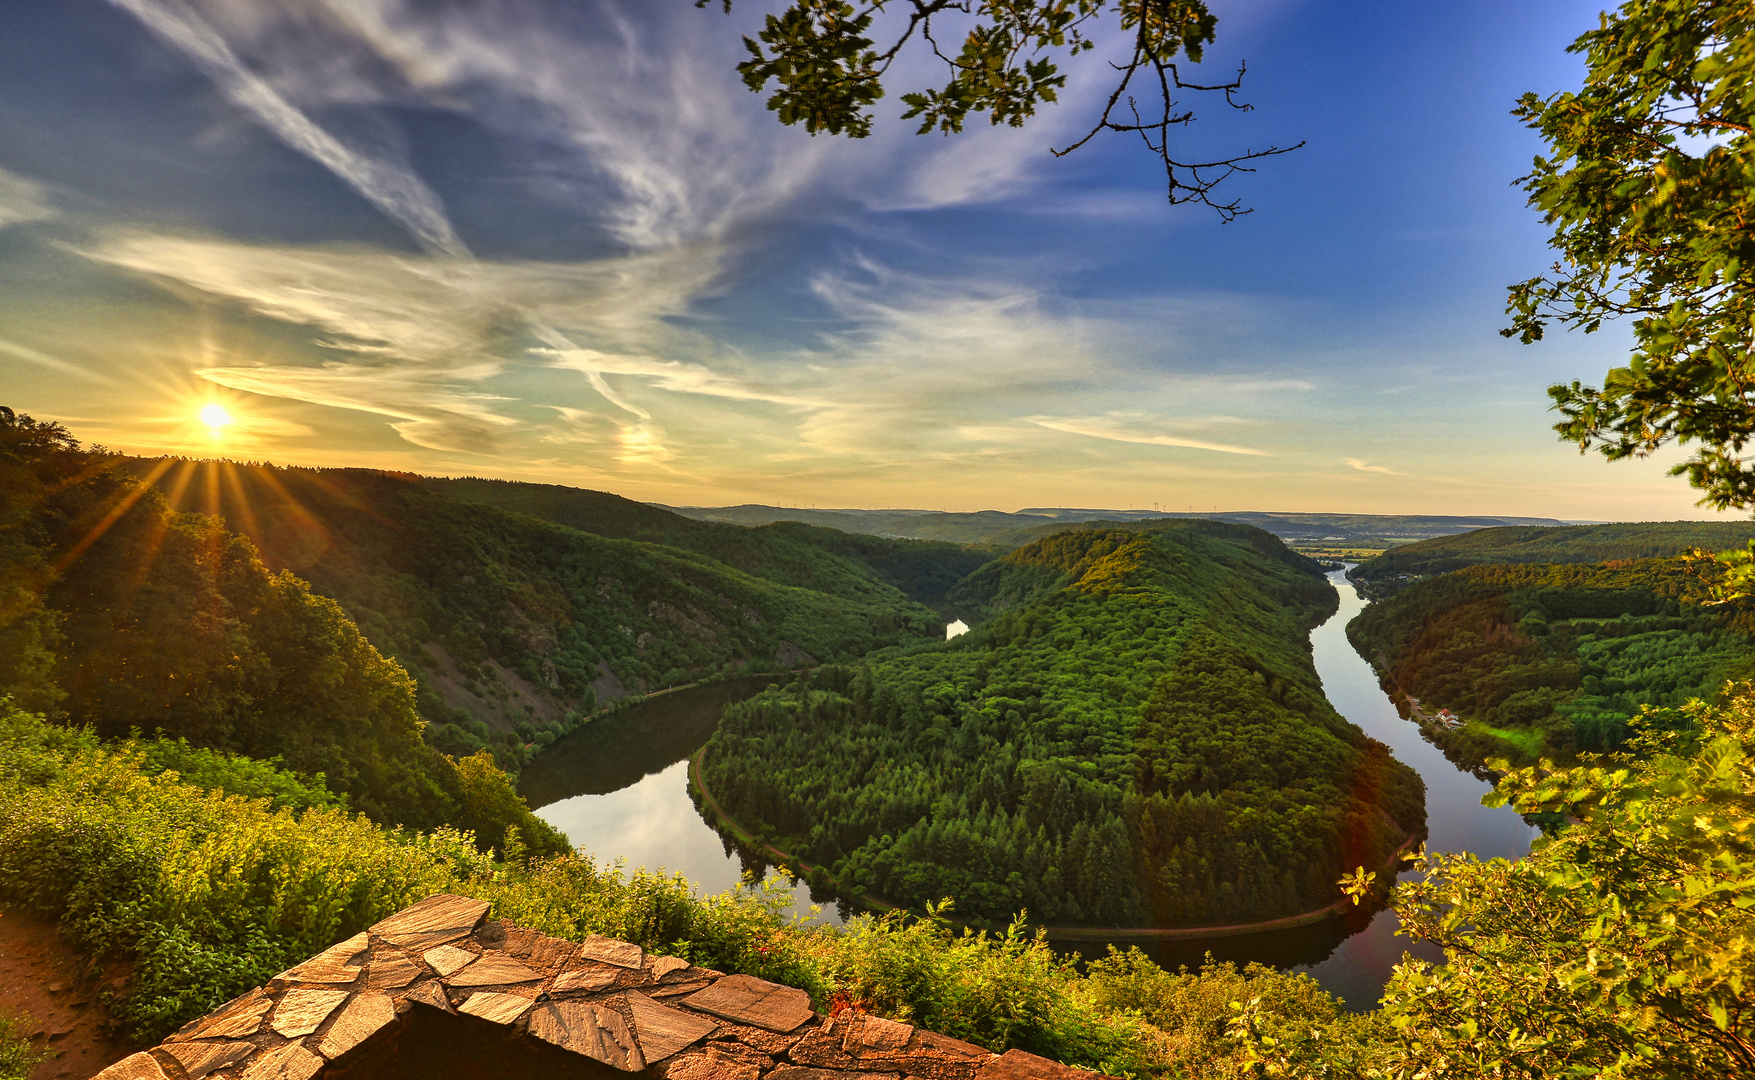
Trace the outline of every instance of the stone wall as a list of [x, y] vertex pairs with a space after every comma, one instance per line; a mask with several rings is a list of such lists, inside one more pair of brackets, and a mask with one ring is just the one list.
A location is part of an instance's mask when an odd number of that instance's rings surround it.
[[486, 918], [488, 902], [437, 894], [304, 962], [180, 1030], [156, 1048], [133, 1055], [98, 1074], [97, 1080], [353, 1080], [521, 1080], [525, 1078], [607, 1080], [630, 1073], [672, 1080], [1090, 1080], [1094, 1075], [1014, 1050], [1001, 1055], [902, 1023], [849, 1011], [825, 1018], [814, 1012], [806, 992], [743, 975], [726, 975], [673, 957], [651, 956], [633, 944], [595, 936], [575, 943]]

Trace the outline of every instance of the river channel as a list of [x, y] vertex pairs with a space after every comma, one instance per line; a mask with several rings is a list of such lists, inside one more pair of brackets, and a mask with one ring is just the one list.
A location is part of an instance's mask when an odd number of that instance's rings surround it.
[[[708, 739], [725, 704], [761, 690], [773, 677], [765, 676], [657, 695], [625, 713], [605, 718], [554, 744], [525, 770], [520, 789], [538, 814], [599, 860], [622, 859], [629, 865], [682, 873], [707, 894], [732, 888], [742, 880], [743, 860], [698, 813], [687, 787], [688, 757]], [[1524, 856], [1537, 832], [1508, 808], [1488, 809], [1479, 804], [1491, 785], [1450, 762], [1411, 722], [1402, 718], [1345, 636], [1345, 626], [1366, 604], [1339, 570], [1329, 576], [1341, 596], [1338, 613], [1312, 632], [1313, 659], [1334, 708], [1420, 773], [1427, 787], [1428, 849], [1435, 851], [1471, 851], [1483, 858]], [[1326, 988], [1360, 1010], [1374, 1005], [1390, 970], [1405, 950], [1437, 960], [1438, 954], [1398, 937], [1392, 911], [1362, 912], [1295, 929], [1206, 940], [1137, 943], [1165, 966], [1198, 966], [1207, 951], [1220, 960], [1255, 961], [1310, 972]], [[800, 913], [812, 907], [806, 886], [781, 880]], [[831, 903], [814, 916], [823, 922], [842, 921]], [[1071, 948], [1100, 953], [1103, 946], [1081, 943]]]

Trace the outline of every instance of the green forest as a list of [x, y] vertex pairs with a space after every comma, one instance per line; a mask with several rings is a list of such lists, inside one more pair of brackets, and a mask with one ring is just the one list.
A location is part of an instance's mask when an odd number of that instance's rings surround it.
[[1740, 547], [1755, 537], [1755, 524], [1747, 521], [1671, 521], [1553, 527], [1527, 526], [1488, 528], [1401, 545], [1359, 564], [1348, 576], [1374, 595], [1390, 592], [1416, 579], [1479, 565], [1513, 563], [1563, 564], [1568, 563], [1593, 563], [1670, 557], [1690, 548], [1718, 551]]
[[904, 590], [931, 595], [941, 579], [985, 559], [948, 546], [852, 537], [799, 527], [750, 530], [698, 522], [604, 493], [485, 481], [440, 481], [363, 469], [308, 469], [171, 459], [129, 459], [126, 468], [155, 486], [172, 508], [211, 514], [251, 540], [268, 567], [291, 570], [345, 610], [373, 645], [412, 674], [430, 742], [455, 754], [490, 747], [503, 768], [517, 769], [533, 746], [546, 745], [594, 708], [633, 695], [738, 672], [780, 671], [831, 659], [850, 660], [881, 646], [941, 637], [943, 619]]
[[1467, 721], [1460, 729], [1441, 733], [1446, 747], [1475, 762], [1498, 756], [1521, 761], [1624, 749], [1642, 706], [1679, 707], [1693, 698], [1715, 699], [1726, 681], [1755, 676], [1755, 642], [1747, 613], [1701, 604], [1706, 588], [1684, 560], [1672, 558], [1601, 564], [1518, 564], [1477, 566], [1422, 580], [1366, 608], [1347, 629], [1359, 652], [1383, 671], [1392, 688], [1419, 698], [1428, 714], [1447, 707]]
[[[158, 492], [132, 478], [111, 455], [84, 449], [63, 428], [0, 409], [0, 636], [0, 697], [113, 740], [139, 732], [161, 737], [148, 753], [158, 768], [246, 784], [253, 794], [308, 805], [342, 803], [382, 824], [427, 829], [447, 825], [471, 830], [486, 842], [498, 842], [512, 827], [532, 850], [566, 851], [566, 840], [530, 813], [488, 753], [448, 756], [425, 742], [413, 680], [369, 642], [342, 608], [288, 571], [271, 572], [248, 539], [228, 531], [216, 518], [172, 511]], [[262, 762], [283, 763], [296, 779], [295, 791], [260, 771]]]
[[1299, 913], [1336, 900], [1341, 869], [1377, 865], [1424, 825], [1424, 788], [1416, 775], [1332, 711], [1311, 664], [1306, 631], [1335, 609], [1336, 594], [1311, 563], [1252, 526], [1178, 521], [1133, 528], [1060, 532], [1014, 552], [972, 574], [952, 595], [991, 617], [978, 629], [946, 645], [880, 654], [859, 665], [829, 667], [730, 707], [703, 754], [702, 780], [734, 819], [806, 863], [819, 865], [834, 889], [916, 907], [951, 896], [964, 916], [1003, 923], [1021, 909], [1047, 924], [1131, 926], [1235, 922]]

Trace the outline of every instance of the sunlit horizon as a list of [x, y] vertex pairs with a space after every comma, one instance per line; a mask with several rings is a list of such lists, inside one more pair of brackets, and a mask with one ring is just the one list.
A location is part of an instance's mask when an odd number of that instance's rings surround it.
[[[1221, 6], [1212, 66], [1249, 59], [1251, 112], [1211, 118], [1187, 137], [1220, 145], [1308, 140], [1307, 147], [1233, 181], [1253, 213], [1228, 226], [1200, 207], [1168, 207], [1150, 158], [1117, 141], [1059, 160], [1045, 150], [1097, 103], [1098, 82], [1076, 80], [1037, 124], [921, 140], [883, 109], [872, 140], [816, 139], [780, 125], [738, 81], [739, 38], [761, 11], [585, 2], [568, 22], [536, 6], [484, 14], [401, 5], [383, 24], [297, 23], [296, 6], [192, 0], [142, 20], [121, 7], [67, 8], [31, 1], [39, 32], [8, 40], [18, 132], [0, 151], [0, 401], [124, 453], [204, 456], [562, 483], [670, 505], [888, 506], [962, 511], [1035, 507], [1523, 516], [1573, 520], [1713, 518], [1666, 470], [1684, 455], [1608, 465], [1554, 439], [1546, 385], [1597, 381], [1628, 354], [1624, 327], [1525, 346], [1501, 338], [1505, 286], [1547, 265], [1543, 226], [1511, 185], [1537, 145], [1508, 113], [1517, 94], [1572, 86], [1580, 68], [1563, 47], [1596, 20], [1589, 3], [1337, 12], [1309, 1]], [[1324, 63], [1330, 46], [1386, 58], [1369, 66]], [[263, 77], [274, 107], [236, 91], [240, 76]], [[194, 40], [224, 40], [224, 55], [188, 52]]]

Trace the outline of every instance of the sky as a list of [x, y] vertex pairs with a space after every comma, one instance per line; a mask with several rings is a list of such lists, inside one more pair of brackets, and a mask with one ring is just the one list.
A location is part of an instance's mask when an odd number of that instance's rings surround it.
[[1543, 516], [1569, 520], [1709, 518], [1666, 458], [1610, 464], [1555, 439], [1545, 388], [1624, 364], [1628, 338], [1620, 327], [1524, 346], [1500, 337], [1506, 286], [1547, 267], [1546, 231], [1514, 184], [1540, 147], [1509, 113], [1518, 95], [1576, 87], [1583, 67], [1565, 45], [1595, 23], [1598, 5], [1559, 0], [1425, 4], [1363, 0], [1239, 0], [1217, 3], [1217, 40], [1195, 74], [1221, 80], [1247, 62], [1246, 113], [1195, 100], [1199, 120], [1175, 137], [1190, 156], [1306, 143], [1227, 184], [1254, 212], [1228, 225], [1204, 207], [1167, 205], [1159, 162], [1137, 143], [1109, 135], [1063, 159], [1048, 152], [1084, 133], [1109, 88], [1102, 49], [1074, 63], [1063, 100], [1020, 130], [975, 123], [963, 136], [915, 136], [895, 97], [942, 78], [926, 61], [900, 64], [869, 140], [814, 136], [780, 125], [736, 75], [741, 40], [779, 0], [737, 0], [731, 16], [679, 0], [6, 0], [0, 47], [0, 402], [120, 451], [526, 479], [590, 487], [658, 503], [1007, 509], [1038, 506]]

